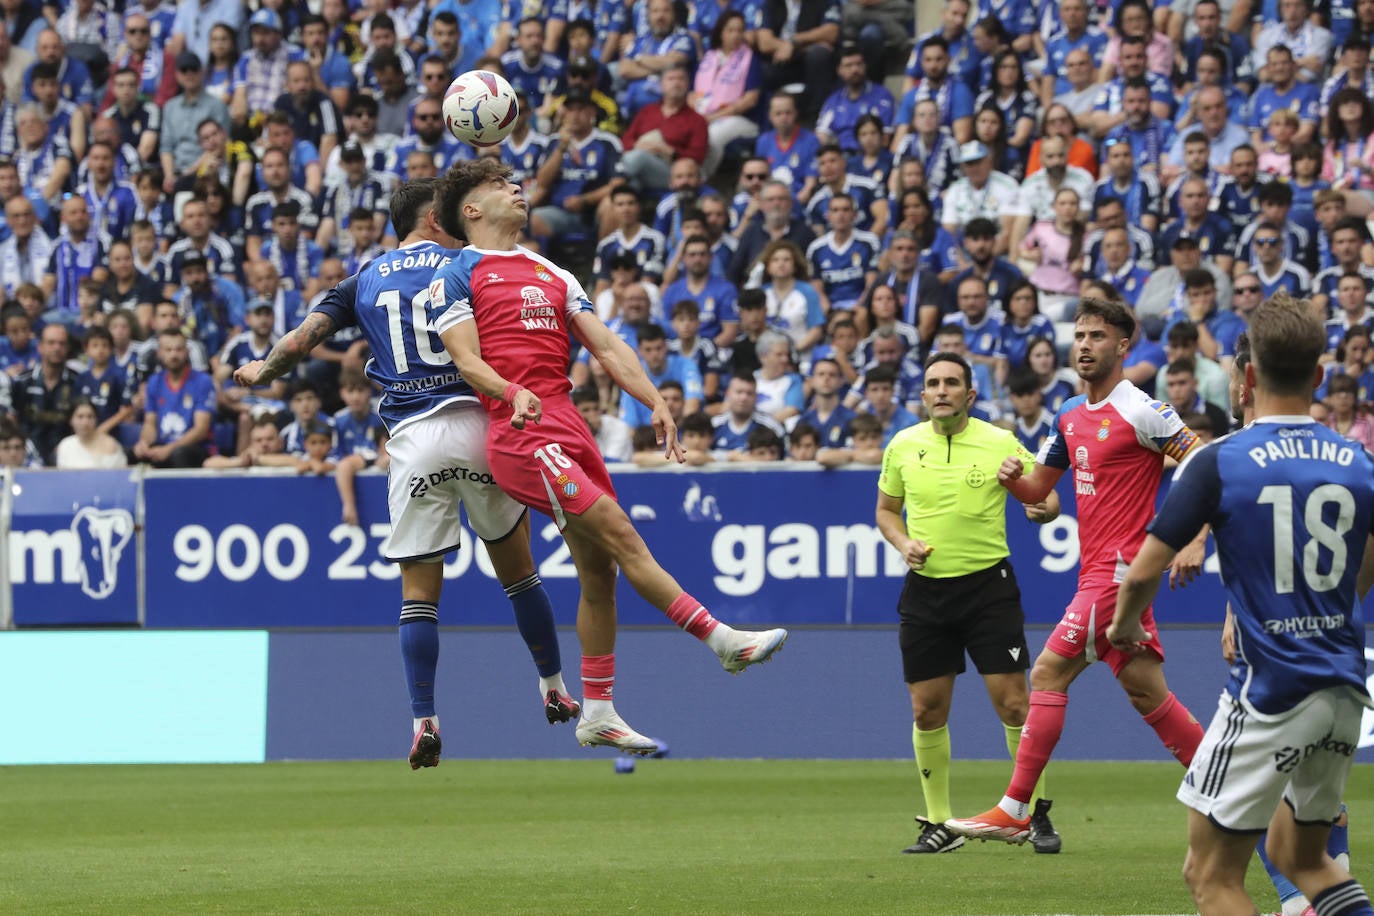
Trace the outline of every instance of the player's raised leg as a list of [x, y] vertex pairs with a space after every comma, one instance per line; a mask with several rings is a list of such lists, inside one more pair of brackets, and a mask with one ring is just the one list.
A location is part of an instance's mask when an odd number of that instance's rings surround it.
[[656, 560], [622, 508], [610, 497], [602, 497], [580, 514], [566, 516], [565, 536], [598, 547], [617, 564], [640, 596], [664, 613], [678, 626], [704, 643], [715, 652], [728, 672], [737, 673], [752, 665], [768, 661], [787, 639], [787, 630], [779, 628], [760, 632], [738, 631], [719, 621], [681, 586]]
[[650, 754], [658, 750], [657, 743], [632, 729], [616, 711], [612, 700], [615, 676], [616, 604], [615, 593], [617, 570], [614, 560], [601, 547], [565, 532], [565, 538], [577, 569], [581, 586], [577, 625], [582, 648], [583, 714], [576, 730], [576, 737], [583, 746], [609, 746], [635, 754]]
[[[1003, 799], [994, 808], [970, 818], [952, 819], [947, 822], [951, 830], [964, 836], [986, 839], [999, 839], [1019, 845], [1031, 837], [1032, 800], [1037, 785], [1062, 733], [1068, 697], [1068, 687], [1089, 664], [1081, 651], [1076, 656], [1068, 657], [1047, 647], [1040, 655], [1031, 671], [1029, 707], [1018, 746], [1013, 774]], [[1061, 631], [1057, 628], [1051, 640]]]

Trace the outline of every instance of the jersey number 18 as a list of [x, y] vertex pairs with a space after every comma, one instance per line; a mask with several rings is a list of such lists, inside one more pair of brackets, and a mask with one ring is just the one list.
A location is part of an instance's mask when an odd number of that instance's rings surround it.
[[[1325, 592], [1335, 588], [1345, 573], [1348, 561], [1348, 547], [1344, 537], [1352, 528], [1355, 510], [1354, 498], [1346, 487], [1335, 484], [1324, 484], [1315, 488], [1308, 497], [1303, 508], [1303, 524], [1310, 537], [1302, 546], [1302, 572], [1307, 588], [1313, 592]], [[1272, 505], [1273, 521], [1273, 554], [1276, 594], [1291, 594], [1294, 589], [1294, 568], [1297, 549], [1293, 528], [1293, 487], [1285, 485], [1267, 485], [1259, 492], [1258, 503]], [[1318, 569], [1320, 547], [1325, 547], [1331, 554], [1330, 570], [1323, 574]], [[1329, 505], [1338, 507], [1334, 525], [1328, 525], [1324, 516]]]

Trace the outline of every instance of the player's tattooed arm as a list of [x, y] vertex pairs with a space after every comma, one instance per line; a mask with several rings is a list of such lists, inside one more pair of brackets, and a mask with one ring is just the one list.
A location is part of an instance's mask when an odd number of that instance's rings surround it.
[[310, 312], [298, 327], [289, 332], [273, 347], [259, 369], [255, 383], [259, 385], [268, 383], [287, 374], [298, 364], [309, 356], [316, 346], [329, 338], [337, 328], [335, 321], [323, 312]]

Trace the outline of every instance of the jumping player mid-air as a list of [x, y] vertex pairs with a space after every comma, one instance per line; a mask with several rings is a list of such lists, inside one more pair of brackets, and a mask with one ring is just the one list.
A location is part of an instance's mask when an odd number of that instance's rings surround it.
[[323, 301], [262, 360], [243, 366], [234, 373], [238, 385], [262, 385], [285, 374], [337, 330], [358, 325], [371, 347], [367, 375], [383, 389], [379, 412], [389, 434], [388, 498], [392, 528], [382, 554], [401, 567], [400, 643], [412, 708], [414, 736], [409, 758], [412, 769], [437, 765], [442, 748], [433, 692], [439, 650], [438, 607], [443, 581], [443, 556], [461, 546], [460, 503], [465, 505], [472, 530], [484, 541], [496, 575], [511, 601], [518, 627], [534, 659], [548, 722], [565, 722], [579, 714], [580, 704], [569, 696], [561, 674], [561, 660], [551, 604], [539, 578], [530, 552], [528, 512], [494, 485], [486, 457], [487, 419], [474, 394], [429, 327], [432, 310], [428, 289], [436, 269], [453, 260], [461, 243], [441, 228], [434, 210], [437, 178], [404, 183], [391, 196], [391, 217], [402, 246], [373, 260], [326, 295]]
[[462, 374], [479, 394], [490, 418], [488, 456], [495, 481], [515, 499], [552, 517], [564, 535], [581, 583], [577, 630], [581, 641], [584, 712], [576, 733], [582, 745], [608, 745], [634, 753], [652, 753], [658, 745], [628, 727], [612, 703], [616, 625], [615, 585], [619, 568], [642, 598], [713, 650], [732, 674], [769, 659], [787, 639], [787, 631], [740, 632], [718, 621], [659, 565], [619, 504], [599, 448], [569, 395], [570, 333], [574, 334], [626, 393], [651, 409], [651, 421], [666, 459], [685, 460], [667, 404], [646, 374], [637, 354], [601, 322], [580, 284], [570, 273], [516, 243], [528, 219], [528, 206], [507, 165], [491, 157], [455, 164], [444, 178], [437, 209], [447, 233], [468, 239], [469, 246], [435, 275], [430, 294], [437, 312], [433, 325]]

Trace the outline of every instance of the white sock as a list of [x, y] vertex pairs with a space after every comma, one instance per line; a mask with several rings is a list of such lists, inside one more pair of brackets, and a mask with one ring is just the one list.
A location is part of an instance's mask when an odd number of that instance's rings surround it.
[[545, 697], [551, 689], [566, 695], [568, 691], [562, 676], [561, 671], [552, 676], [539, 678], [539, 689], [541, 698]]
[[1029, 803], [1020, 801], [1013, 799], [1009, 796], [1004, 796], [1002, 800], [998, 803], [998, 807], [1012, 817], [1018, 820], [1023, 820], [1029, 817]]
[[435, 729], [439, 730], [439, 718], [437, 714], [433, 716], [413, 719], [413, 734], [417, 734], [421, 731], [423, 724], [427, 719], [433, 723]]
[[612, 700], [585, 699], [583, 705], [582, 720], [585, 721], [603, 718], [615, 714], [615, 709]]
[[734, 638], [738, 632], [724, 623], [719, 623], [705, 638], [706, 645], [714, 652], [719, 655], [729, 650], [733, 647]]
[[1299, 916], [1306, 911], [1310, 904], [1305, 896], [1299, 895], [1281, 903], [1283, 916]]

